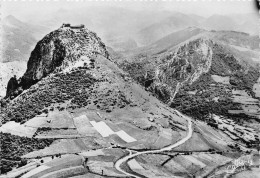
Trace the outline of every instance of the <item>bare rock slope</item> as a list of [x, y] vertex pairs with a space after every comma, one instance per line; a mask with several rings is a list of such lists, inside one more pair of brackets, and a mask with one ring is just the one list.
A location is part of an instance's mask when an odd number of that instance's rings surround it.
[[99, 37], [94, 33], [85, 28], [75, 30], [68, 27], [64, 27], [50, 33], [41, 40], [37, 44], [35, 48], [32, 52], [28, 62], [28, 66], [26, 72], [22, 78], [26, 84], [29, 83], [33, 83], [53, 72], [54, 70], [59, 71], [74, 65], [80, 62], [90, 63], [89, 58], [90, 60], [91, 55], [98, 54], [108, 57], [108, 55], [105, 46], [101, 41]]

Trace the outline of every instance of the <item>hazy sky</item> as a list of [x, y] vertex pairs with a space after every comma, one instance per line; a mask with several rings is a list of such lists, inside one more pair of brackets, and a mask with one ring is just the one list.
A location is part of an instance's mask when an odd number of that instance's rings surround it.
[[18, 1], [20, 2], [10, 1], [2, 2], [2, 11], [4, 17], [11, 14], [19, 18], [24, 20], [28, 15], [37, 14], [44, 14], [57, 11], [62, 8], [64, 9], [79, 8], [93, 6], [103, 6], [122, 7], [127, 9], [138, 10], [149, 10], [158, 11], [162, 10], [173, 11], [177, 11], [189, 14], [195, 14], [203, 16], [209, 16], [213, 14], [225, 14], [248, 13], [257, 12], [254, 6], [255, 4], [254, 0], [225, 0], [227, 1], [219, 0], [184, 0], [186, 1], [178, 0], [169, 0], [165, 1], [155, 0], [151, 1], [145, 0], [135, 0], [130, 1], [125, 0], [119, 1], [120, 0], [106, 1], [101, 0], [97, 1], [80, 1], [82, 0], [74, 1], [68, 1], [60, 0], [55, 2], [54, 0], [41, 0], [32, 2], [27, 0], [28, 1]]

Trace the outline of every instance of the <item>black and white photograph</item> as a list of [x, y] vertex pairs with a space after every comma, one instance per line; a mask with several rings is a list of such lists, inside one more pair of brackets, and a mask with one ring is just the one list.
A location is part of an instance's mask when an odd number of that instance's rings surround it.
[[260, 178], [260, 20], [258, 0], [35, 0], [0, 0], [0, 178]]

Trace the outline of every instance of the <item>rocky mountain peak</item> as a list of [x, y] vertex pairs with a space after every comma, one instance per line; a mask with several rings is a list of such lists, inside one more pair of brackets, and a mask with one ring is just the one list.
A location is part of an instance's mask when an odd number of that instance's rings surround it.
[[98, 36], [83, 26], [71, 26], [67, 24], [67, 26], [63, 26], [60, 28], [46, 35], [43, 39], [38, 42], [36, 46], [32, 52], [27, 65], [27, 69], [21, 80], [21, 85], [23, 89], [29, 88], [29, 87], [49, 74], [55, 72], [64, 71], [68, 71], [75, 66], [80, 67], [78, 66], [90, 67], [93, 63], [93, 55], [99, 54], [107, 58], [108, 58], [108, 53], [104, 44]]
[[180, 44], [174, 52], [169, 53], [162, 57], [160, 65], [155, 70], [154, 81], [151, 88], [159, 97], [164, 99], [165, 101], [172, 102], [176, 94], [179, 92], [180, 88], [194, 86], [202, 81], [205, 83], [210, 83], [212, 79], [211, 75], [213, 75], [230, 78], [230, 83], [235, 86], [241, 89], [246, 89], [252, 93], [252, 87], [257, 80], [259, 75], [259, 67], [249, 65], [247, 61], [245, 61], [237, 55], [236, 55], [220, 42], [212, 38], [205, 36], [201, 36], [189, 40]]
[[198, 38], [198, 39], [188, 42], [180, 46], [176, 52], [172, 53], [165, 57], [164, 61], [157, 69], [155, 78], [156, 78], [155, 85], [166, 84], [171, 92], [170, 96], [174, 97], [175, 94], [180, 86], [185, 83], [191, 84], [199, 78], [203, 73], [207, 73], [211, 67], [212, 59], [212, 51], [213, 41], [209, 39], [205, 38]]
[[74, 65], [80, 61], [85, 63], [89, 63], [91, 56], [98, 53], [108, 58], [108, 54], [105, 45], [101, 41], [101, 40], [95, 33], [90, 31], [86, 28], [74, 27], [76, 28], [68, 27], [62, 27], [52, 32], [46, 36], [40, 41], [37, 44], [35, 48], [32, 52], [28, 62], [28, 67], [26, 73], [24, 74], [24, 78], [34, 80], [39, 80], [55, 70], [63, 70]]

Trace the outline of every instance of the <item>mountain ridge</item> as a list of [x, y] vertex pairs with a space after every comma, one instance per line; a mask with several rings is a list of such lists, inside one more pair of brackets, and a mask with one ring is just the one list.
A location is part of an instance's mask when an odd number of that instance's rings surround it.
[[[232, 90], [239, 90], [248, 92], [251, 97], [255, 98], [257, 92], [254, 88], [260, 75], [260, 68], [259, 61], [253, 61], [259, 54], [257, 46], [259, 39], [242, 32], [228, 31], [208, 31], [195, 28], [196, 33], [192, 33], [189, 28], [172, 34], [173, 39], [175, 34], [185, 34], [184, 36], [174, 41], [169, 40], [171, 35], [146, 48], [134, 51], [135, 55], [129, 56], [125, 53], [126, 59], [120, 65], [124, 70], [128, 71], [133, 78], [153, 93], [159, 98], [173, 107], [182, 110], [181, 108], [186, 109], [190, 107], [189, 103], [191, 98], [184, 104], [181, 98], [183, 96], [190, 96], [195, 91], [205, 91], [205, 96], [198, 95], [197, 99], [205, 102], [212, 100], [213, 93], [211, 91], [211, 85], [220, 84], [216, 87], [224, 92], [223, 87], [228, 87], [228, 92], [221, 97], [227, 98], [228, 102], [233, 100]], [[205, 112], [204, 114], [192, 113], [197, 110], [211, 112], [206, 104], [203, 109], [198, 107], [191, 112], [186, 114], [196, 117], [206, 117]], [[227, 107], [221, 109], [221, 112], [217, 111], [218, 114], [223, 113], [232, 117], [228, 111], [242, 108], [231, 104]], [[204, 54], [198, 51], [213, 51], [209, 58]], [[229, 78], [227, 83], [222, 86], [221, 82], [225, 77]], [[207, 41], [207, 45], [202, 45], [203, 41]], [[221, 79], [216, 82], [216, 76]], [[221, 105], [216, 103], [216, 109]], [[257, 112], [254, 113], [255, 117], [258, 118]], [[251, 113], [247, 117], [251, 117]], [[204, 57], [206, 60], [203, 62]]]

